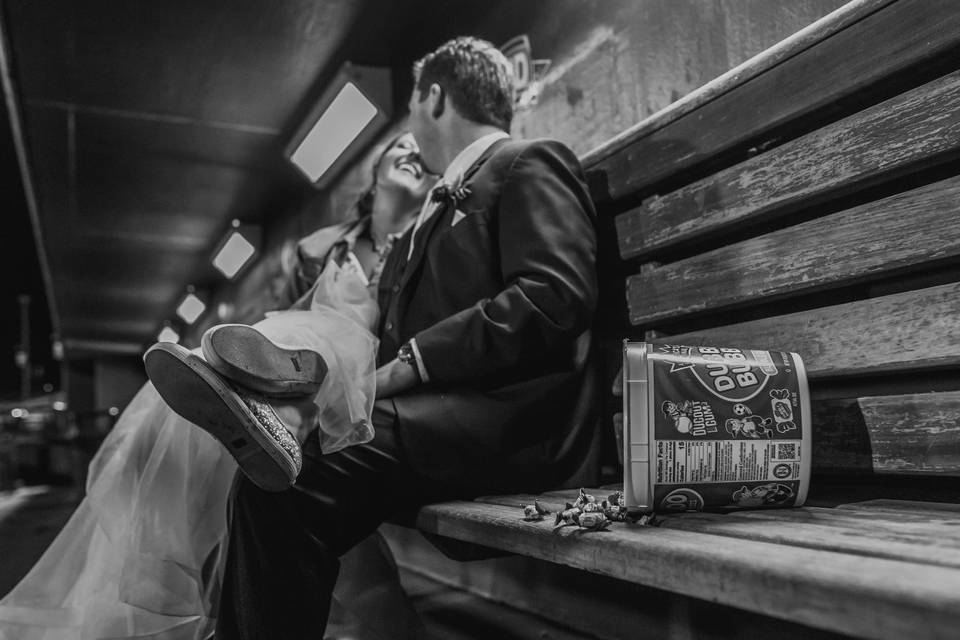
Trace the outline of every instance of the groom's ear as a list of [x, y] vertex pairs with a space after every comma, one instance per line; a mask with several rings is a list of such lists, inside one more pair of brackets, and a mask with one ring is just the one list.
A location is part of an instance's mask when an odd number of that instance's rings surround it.
[[431, 114], [433, 118], [438, 119], [443, 115], [445, 107], [445, 92], [437, 83], [430, 86], [430, 99], [432, 102]]

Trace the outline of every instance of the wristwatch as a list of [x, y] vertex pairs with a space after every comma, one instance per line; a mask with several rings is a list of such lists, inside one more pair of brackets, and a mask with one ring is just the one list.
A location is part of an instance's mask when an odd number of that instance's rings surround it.
[[397, 354], [397, 358], [400, 362], [411, 366], [417, 374], [418, 378], [420, 378], [419, 370], [412, 345], [410, 341], [403, 343], [400, 347]]

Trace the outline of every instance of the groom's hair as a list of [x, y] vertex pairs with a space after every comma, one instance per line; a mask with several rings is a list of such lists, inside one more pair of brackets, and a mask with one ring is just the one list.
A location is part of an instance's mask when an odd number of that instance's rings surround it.
[[419, 94], [417, 99], [422, 102], [426, 97], [431, 85], [436, 84], [442, 88], [449, 101], [460, 115], [473, 122], [492, 125], [509, 132], [513, 114], [514, 90], [512, 65], [496, 47], [487, 41], [471, 37], [459, 37], [445, 43], [419, 60], [414, 65], [415, 87]]

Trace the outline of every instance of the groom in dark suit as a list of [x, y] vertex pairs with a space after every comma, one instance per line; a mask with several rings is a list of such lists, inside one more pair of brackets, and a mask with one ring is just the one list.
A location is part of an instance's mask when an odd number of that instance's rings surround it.
[[281, 493], [265, 492], [241, 475], [234, 489], [230, 542], [216, 638], [321, 639], [340, 555], [394, 515], [429, 502], [493, 492], [535, 492], [555, 486], [581, 463], [592, 434], [595, 381], [590, 362], [590, 331], [596, 300], [594, 212], [576, 156], [561, 144], [550, 141], [514, 141], [508, 135], [514, 101], [509, 63], [491, 44], [468, 37], [448, 42], [416, 64], [410, 123], [427, 167], [444, 175], [413, 227], [394, 247], [380, 282], [379, 366], [374, 440], [323, 456], [316, 437], [304, 444], [302, 469], [294, 487]]

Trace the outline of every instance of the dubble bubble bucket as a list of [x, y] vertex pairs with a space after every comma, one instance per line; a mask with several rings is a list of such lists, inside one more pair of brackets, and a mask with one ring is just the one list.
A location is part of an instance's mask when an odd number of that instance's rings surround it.
[[624, 430], [624, 494], [626, 506], [665, 513], [671, 512], [800, 506], [804, 503], [809, 486], [811, 448], [810, 403], [806, 375], [801, 358], [796, 353], [735, 348], [658, 344], [624, 341]]

